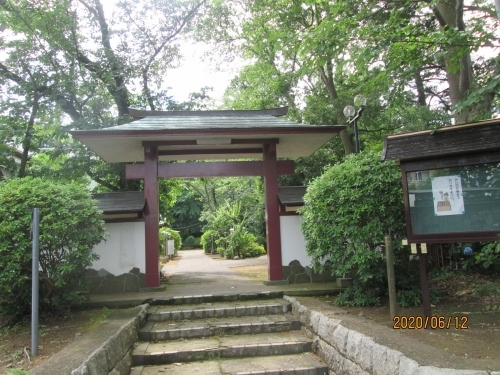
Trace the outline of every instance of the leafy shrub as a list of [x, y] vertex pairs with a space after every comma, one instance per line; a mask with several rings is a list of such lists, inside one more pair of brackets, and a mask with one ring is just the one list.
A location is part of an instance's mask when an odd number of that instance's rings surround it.
[[500, 242], [492, 242], [494, 243], [489, 243], [482, 247], [480, 252], [475, 255], [475, 262], [482, 265], [486, 269], [491, 266], [496, 267], [500, 266]]
[[245, 257], [256, 257], [261, 255], [266, 254], [266, 252], [264, 246], [253, 243], [251, 247], [247, 248], [247, 252], [242, 255]]
[[421, 305], [422, 299], [422, 295], [420, 291], [416, 290], [398, 290], [397, 293], [396, 297], [397, 303], [398, 305], [404, 308], [412, 307]]
[[209, 253], [212, 252], [212, 247], [215, 250], [217, 247], [216, 240], [218, 236], [217, 231], [211, 229], [204, 232], [200, 239], [200, 243], [205, 253]]
[[196, 241], [194, 237], [194, 236], [191, 235], [187, 237], [184, 243], [184, 247], [187, 248], [194, 248], [195, 242]]
[[31, 207], [38, 207], [40, 214], [40, 308], [42, 312], [55, 311], [65, 308], [71, 304], [80, 303], [85, 298], [80, 292], [87, 289], [85, 271], [99, 257], [91, 250], [105, 238], [104, 222], [99, 219], [100, 213], [95, 202], [84, 188], [75, 184], [64, 185], [41, 179], [25, 178], [11, 180], [0, 185], [0, 270], [0, 314], [18, 316], [29, 312], [31, 301], [32, 244], [30, 236], [31, 222]]
[[500, 296], [500, 283], [498, 282], [496, 283], [487, 281], [477, 286], [476, 285], [473, 294], [475, 296], [480, 296], [484, 297], [489, 296]]
[[194, 247], [197, 248], [199, 248], [201, 244], [201, 238], [197, 237], [195, 237]]
[[174, 255], [177, 255], [177, 251], [181, 248], [182, 244], [182, 239], [180, 233], [170, 228], [160, 228], [159, 233], [159, 240], [160, 254], [163, 255], [165, 254], [165, 250], [166, 242], [167, 237], [165, 233], [169, 233], [169, 239], [175, 240], [174, 241]]
[[[372, 304], [378, 301], [371, 296], [371, 290], [378, 290], [381, 295], [387, 289], [386, 276], [384, 235], [392, 235], [397, 281], [404, 281], [411, 277], [418, 283], [418, 271], [414, 274], [407, 271], [411, 266], [407, 249], [402, 249], [401, 240], [405, 235], [403, 196], [400, 169], [393, 163], [381, 162], [378, 154], [367, 152], [347, 157], [343, 163], [335, 165], [326, 170], [324, 174], [311, 183], [304, 198], [305, 204], [301, 211], [303, 215], [302, 229], [306, 240], [307, 253], [311, 256], [314, 269], [321, 272], [330, 272], [334, 275], [340, 276], [355, 272], [355, 289], [343, 293], [339, 301], [347, 301], [347, 297], [356, 299], [356, 304]], [[366, 302], [361, 301], [363, 295], [366, 295]]]
[[365, 306], [380, 306], [380, 298], [377, 293], [373, 290], [367, 289], [360, 285], [355, 284], [339, 294], [335, 299], [334, 304], [338, 306], [358, 307]]
[[248, 232], [246, 228], [241, 224], [235, 226], [228, 237], [228, 243], [225, 255], [226, 258], [233, 258], [236, 256], [242, 258], [250, 254], [250, 256], [260, 255], [260, 249], [255, 235]]

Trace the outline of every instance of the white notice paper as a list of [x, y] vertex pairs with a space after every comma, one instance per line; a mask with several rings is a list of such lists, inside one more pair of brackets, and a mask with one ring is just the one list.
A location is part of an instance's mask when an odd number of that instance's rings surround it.
[[460, 215], [465, 213], [462, 185], [460, 175], [454, 175], [450, 176], [431, 177], [434, 205], [434, 212], [435, 216]]

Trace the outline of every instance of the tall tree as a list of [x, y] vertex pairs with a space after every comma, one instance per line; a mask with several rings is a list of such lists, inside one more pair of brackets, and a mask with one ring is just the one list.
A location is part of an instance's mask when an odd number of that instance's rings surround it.
[[[0, 115], [11, 119], [11, 124], [24, 128], [22, 132], [15, 129], [17, 135], [10, 138], [12, 149], [23, 146], [23, 159], [19, 173], [23, 176], [28, 155], [38, 152], [38, 147], [59, 147], [61, 153], [73, 152], [80, 160], [73, 162], [94, 179], [100, 178], [95, 170], [102, 170], [102, 162], [95, 156], [71, 142], [65, 133], [67, 129], [97, 129], [130, 121], [127, 110], [131, 106], [153, 109], [179, 108], [167, 94], [164, 77], [167, 70], [179, 63], [181, 58], [179, 50], [180, 43], [209, 17], [215, 18], [219, 15], [208, 0], [143, 0], [139, 2], [132, 0], [118, 1], [115, 10], [98, 0], [42, 0], [35, 2], [27, 0], [16, 1], [0, 0], [0, 22], [2, 26], [0, 46], [4, 52], [0, 58], [0, 83], [4, 94], [0, 100]], [[134, 188], [121, 177], [117, 183], [108, 179], [108, 188], [115, 190]], [[41, 131], [44, 137], [32, 142], [44, 125], [43, 117], [51, 124], [61, 125], [52, 132]], [[124, 177], [123, 165], [118, 176]], [[203, 99], [206, 89], [197, 99]]]
[[[252, 62], [233, 82], [226, 96], [228, 106], [246, 102], [256, 106], [270, 103], [281, 104], [292, 102], [293, 115], [297, 119], [320, 124], [338, 124], [347, 123], [342, 111], [358, 92], [371, 99], [359, 124], [365, 141], [371, 139], [380, 142], [383, 134], [450, 124], [453, 116], [455, 123], [489, 118], [496, 109], [495, 103], [500, 82], [498, 57], [484, 58], [480, 56], [493, 52], [500, 36], [493, 6], [487, 0], [469, 1], [460, 0], [384, 1], [377, 2], [344, 0], [330, 1], [259, 0], [244, 4], [246, 17], [231, 46]], [[352, 134], [341, 133], [345, 154], [353, 151]]]

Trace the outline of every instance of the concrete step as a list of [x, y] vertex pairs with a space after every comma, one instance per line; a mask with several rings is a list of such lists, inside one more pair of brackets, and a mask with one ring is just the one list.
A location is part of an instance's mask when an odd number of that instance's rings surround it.
[[295, 316], [290, 313], [286, 313], [281, 315], [269, 315], [217, 318], [203, 319], [191, 321], [148, 322], [139, 332], [139, 341], [154, 341], [184, 339], [199, 338], [227, 334], [237, 335], [278, 332], [293, 330], [300, 330], [301, 326], [300, 322]]
[[251, 300], [264, 300], [282, 298], [284, 294], [283, 291], [263, 291], [263, 292], [224, 294], [205, 295], [183, 296], [178, 296], [153, 299], [147, 301], [151, 306], [164, 305], [181, 305], [198, 304], [220, 302], [248, 301]]
[[291, 311], [291, 304], [282, 299], [256, 300], [242, 301], [240, 300], [228, 302], [210, 302], [199, 304], [159, 306], [153, 306], [149, 308], [148, 315], [148, 320], [154, 322], [175, 321], [214, 318], [218, 318], [280, 314]]
[[309, 353], [303, 353], [301, 354], [285, 355], [261, 357], [252, 357], [210, 360], [201, 362], [178, 363], [156, 366], [145, 367], [141, 366], [132, 368], [130, 375], [155, 375], [159, 374], [180, 375], [190, 375], [194, 374], [213, 375], [302, 375], [328, 375], [328, 368], [316, 355]]
[[230, 358], [296, 354], [311, 351], [312, 341], [307, 338], [299, 331], [292, 331], [288, 332], [267, 333], [252, 335], [242, 335], [220, 336], [199, 339], [166, 341], [157, 343], [139, 343], [132, 353], [133, 365], [155, 365], [173, 363], [198, 361], [222, 358]]

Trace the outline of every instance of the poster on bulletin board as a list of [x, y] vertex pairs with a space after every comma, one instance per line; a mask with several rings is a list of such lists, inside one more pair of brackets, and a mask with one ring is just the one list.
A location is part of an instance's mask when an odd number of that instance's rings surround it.
[[465, 209], [463, 197], [462, 182], [460, 175], [451, 175], [449, 176], [443, 176], [431, 178], [433, 198], [434, 202], [434, 216], [464, 215]]

